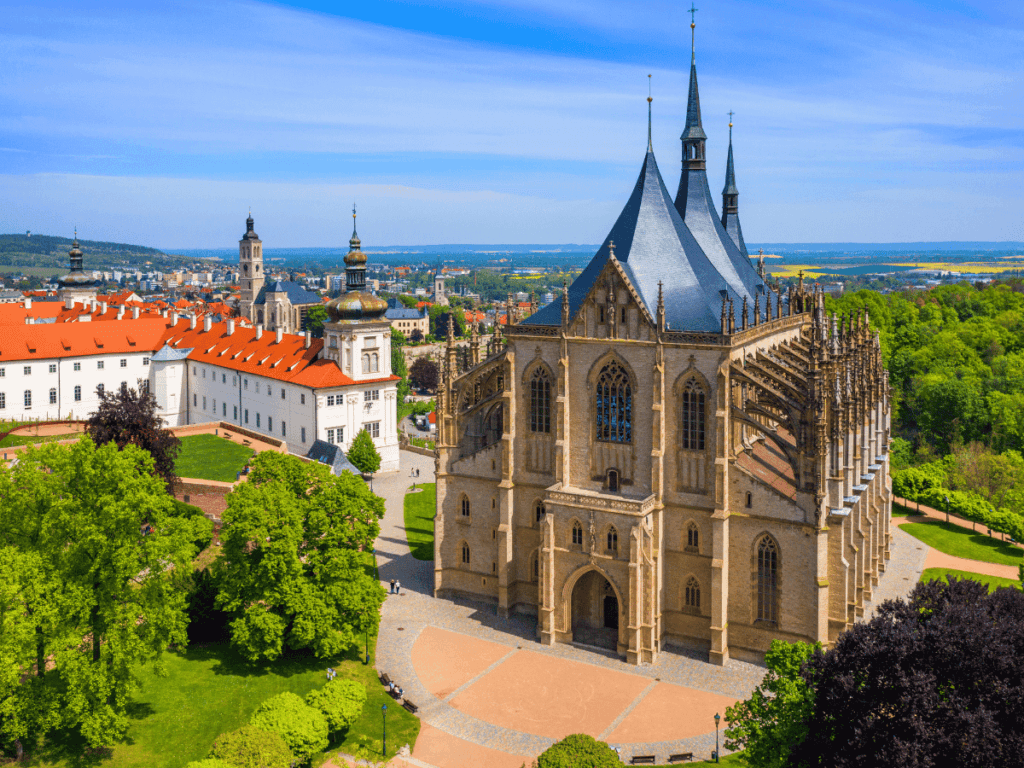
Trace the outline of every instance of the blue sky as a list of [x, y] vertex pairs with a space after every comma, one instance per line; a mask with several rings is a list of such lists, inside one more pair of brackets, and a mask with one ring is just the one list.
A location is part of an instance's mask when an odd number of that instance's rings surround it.
[[[348, 238], [351, 202], [358, 201], [363, 244], [601, 242], [633, 188], [646, 145], [647, 74], [653, 74], [654, 148], [668, 188], [677, 186], [690, 47], [687, 4], [606, 0], [483, 0], [339, 2], [0, 2], [0, 232], [69, 233], [76, 224], [84, 237], [171, 247], [233, 247], [250, 205], [266, 247], [340, 245]], [[707, 0], [697, 3], [697, 59], [712, 192], [722, 189], [729, 109], [735, 110], [734, 146], [743, 230], [751, 242], [974, 240], [1024, 240], [1024, 4], [1017, 2], [878, 2]]]

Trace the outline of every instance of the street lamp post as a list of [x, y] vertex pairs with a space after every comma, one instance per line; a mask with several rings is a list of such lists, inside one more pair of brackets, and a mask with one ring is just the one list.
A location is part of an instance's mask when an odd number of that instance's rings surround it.
[[382, 708], [383, 736], [382, 737], [382, 755], [386, 758], [386, 721], [387, 705], [383, 703]]
[[369, 664], [368, 641], [368, 623], [366, 623], [366, 616], [364, 613], [364, 629], [365, 651], [365, 660], [364, 664]]
[[715, 762], [719, 763], [720, 759], [719, 752], [720, 754], [719, 739], [719, 732], [720, 714], [716, 713], [714, 717], [716, 725], [716, 739]]
[[948, 525], [949, 521], [949, 500], [948, 496], [949, 495], [945, 496], [945, 501], [946, 509], [945, 507], [946, 517], [946, 521]]

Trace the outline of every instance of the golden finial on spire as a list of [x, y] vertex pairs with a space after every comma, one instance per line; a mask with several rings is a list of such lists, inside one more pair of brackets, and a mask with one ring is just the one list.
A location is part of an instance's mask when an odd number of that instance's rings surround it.
[[647, 99], [649, 109], [648, 120], [648, 152], [653, 151], [652, 144], [652, 131], [651, 104], [653, 100], [651, 93], [651, 74], [648, 74], [649, 84], [649, 95]]
[[729, 124], [729, 126], [730, 130], [733, 126], [733, 123], [732, 119], [734, 115], [734, 111], [730, 110], [728, 113], [730, 119]]
[[695, 14], [699, 9], [696, 8], [693, 2], [691, 2], [691, 8], [687, 12], [691, 14], [691, 47], [692, 57], [695, 57]]

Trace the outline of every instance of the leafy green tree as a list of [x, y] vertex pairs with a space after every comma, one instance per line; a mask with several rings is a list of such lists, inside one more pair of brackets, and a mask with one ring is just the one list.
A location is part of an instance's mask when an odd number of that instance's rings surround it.
[[[236, 764], [214, 757], [213, 757], [187, 763], [185, 768], [238, 768]], [[259, 764], [261, 768], [263, 764]], [[286, 768], [286, 766], [281, 767]]]
[[439, 383], [439, 368], [437, 363], [424, 356], [415, 359], [409, 371], [411, 384], [418, 389], [430, 391], [436, 391]]
[[260, 453], [254, 460], [248, 482], [238, 486], [228, 495], [222, 530], [223, 568], [217, 606], [233, 615], [230, 625], [233, 645], [249, 660], [276, 659], [287, 649], [309, 648], [320, 658], [335, 657], [361, 640], [365, 631], [374, 634], [385, 593], [374, 575], [371, 553], [384, 512], [384, 501], [372, 493], [361, 479], [347, 472], [335, 477], [327, 467], [273, 452]]
[[[198, 523], [172, 514], [173, 504], [148, 452], [130, 443], [121, 450], [113, 442], [98, 447], [87, 437], [70, 446], [51, 444], [27, 450], [13, 470], [0, 469], [0, 542], [37, 555], [42, 568], [37, 598], [28, 611], [35, 625], [36, 659], [49, 660], [35, 670], [59, 691], [60, 725], [77, 727], [91, 746], [109, 745], [123, 737], [129, 722], [127, 711], [137, 687], [136, 671], [141, 664], [158, 660], [168, 644], [186, 644], [185, 598]], [[48, 610], [38, 610], [43, 596], [52, 603]]]
[[261, 728], [251, 725], [246, 725], [236, 730], [224, 734], [217, 738], [211, 751], [211, 757], [236, 768], [289, 768], [296, 758], [292, 751], [278, 732]]
[[396, 334], [401, 335], [397, 330], [393, 329], [392, 334], [391, 359], [391, 368], [392, 374], [401, 377], [397, 387], [397, 403], [403, 404], [410, 391], [409, 376], [403, 349], [404, 339], [400, 342], [396, 341]]
[[450, 316], [453, 322], [453, 333], [456, 338], [467, 336], [464, 312], [460, 309], [448, 308], [433, 304], [429, 311], [431, 332], [437, 339], [446, 339], [448, 330], [448, 320]]
[[392, 344], [392, 346], [399, 345], [406, 343], [406, 337], [404, 333], [400, 330], [396, 328], [392, 327], [390, 332]]
[[310, 306], [306, 313], [303, 322], [303, 329], [310, 331], [312, 336], [316, 338], [323, 338], [324, 325], [329, 319], [325, 305], [321, 304]]
[[125, 382], [116, 390], [97, 389], [100, 405], [88, 420], [86, 431], [97, 446], [112, 442], [120, 449], [130, 444], [140, 447], [152, 456], [154, 469], [162, 477], [169, 488], [173, 486], [176, 476], [174, 466], [181, 444], [171, 431], [163, 427], [163, 421], [157, 413], [157, 403], [149, 388], [147, 381], [140, 379], [138, 389], [129, 388]]
[[327, 721], [319, 711], [308, 705], [296, 694], [289, 692], [283, 692], [265, 701], [258, 707], [250, 723], [257, 728], [278, 733], [297, 759], [303, 762], [310, 760], [314, 755], [325, 750], [329, 745]]
[[743, 750], [748, 764], [754, 768], [781, 768], [788, 765], [791, 750], [802, 742], [807, 734], [806, 722], [813, 708], [814, 695], [801, 674], [802, 667], [821, 646], [773, 640], [765, 658], [767, 673], [750, 698], [726, 709], [725, 717], [728, 727], [725, 732], [725, 746], [732, 750]]
[[334, 679], [330, 681], [322, 688], [311, 692], [306, 698], [306, 703], [321, 712], [327, 721], [329, 732], [334, 733], [346, 730], [357, 720], [367, 699], [367, 692], [365, 686], [355, 681]]
[[571, 734], [553, 745], [539, 755], [534, 764], [536, 768], [614, 768], [622, 764], [616, 752], [605, 743], [585, 734]]
[[381, 458], [368, 431], [364, 427], [356, 436], [347, 454], [347, 458], [363, 473], [371, 474], [380, 470]]

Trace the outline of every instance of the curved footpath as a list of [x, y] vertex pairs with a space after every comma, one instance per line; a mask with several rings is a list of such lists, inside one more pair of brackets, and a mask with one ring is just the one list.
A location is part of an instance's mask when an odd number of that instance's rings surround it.
[[[403, 501], [413, 481], [409, 470], [420, 468], [418, 481], [433, 482], [433, 458], [401, 451], [401, 471], [374, 480], [375, 491], [386, 499], [387, 509], [376, 546], [379, 575], [386, 588], [392, 577], [402, 582], [402, 595], [389, 595], [383, 608], [375, 665], [403, 687], [407, 698], [418, 705], [422, 728], [411, 757], [396, 759], [397, 768], [519, 768], [567, 733], [586, 732], [618, 748], [624, 764], [635, 754], [655, 754], [662, 763], [670, 753], [693, 752], [696, 759], [707, 759], [715, 746], [714, 716], [736, 700], [746, 698], [764, 675], [763, 667], [732, 660], [722, 668], [702, 661], [703, 655], [675, 649], [660, 654], [657, 664], [636, 667], [624, 664], [611, 652], [574, 645], [543, 646], [535, 640], [536, 620], [528, 616], [499, 617], [492, 605], [433, 599], [433, 562], [413, 559], [405, 537]], [[906, 595], [918, 581], [927, 556], [925, 545], [894, 527], [891, 559], [865, 615], [884, 599]]]

